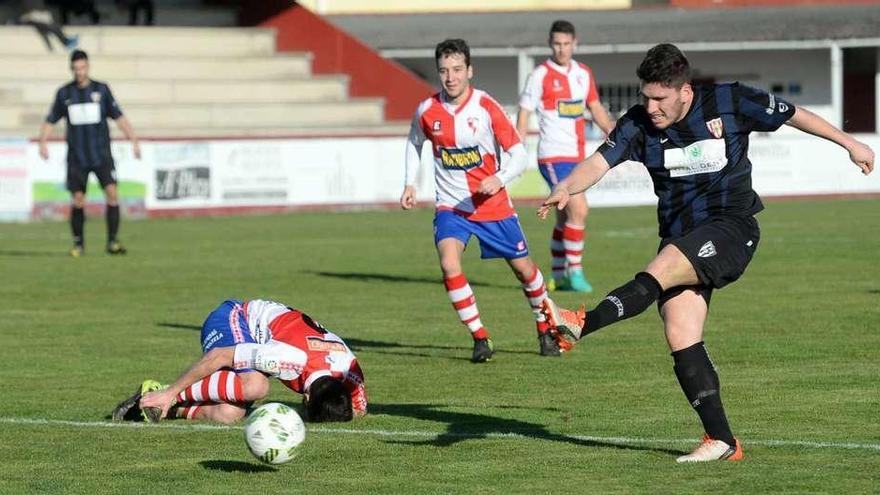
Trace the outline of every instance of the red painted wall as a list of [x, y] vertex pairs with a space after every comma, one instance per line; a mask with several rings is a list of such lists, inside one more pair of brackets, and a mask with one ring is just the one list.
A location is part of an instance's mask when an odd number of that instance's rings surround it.
[[299, 6], [294, 6], [262, 23], [260, 27], [271, 27], [277, 30], [276, 44], [278, 51], [307, 51], [313, 54], [313, 72], [317, 74], [346, 74], [350, 76], [349, 92], [352, 97], [385, 97], [385, 118], [389, 120], [410, 120], [419, 102], [435, 92], [434, 88], [400, 65], [382, 58], [379, 54], [363, 43], [307, 9]]

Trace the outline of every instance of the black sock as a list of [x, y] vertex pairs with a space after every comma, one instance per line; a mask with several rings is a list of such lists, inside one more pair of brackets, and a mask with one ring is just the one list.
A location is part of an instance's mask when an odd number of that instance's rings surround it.
[[596, 331], [605, 326], [640, 314], [658, 299], [662, 291], [661, 286], [653, 276], [644, 272], [640, 272], [631, 281], [609, 293], [593, 310], [588, 312], [586, 323], [583, 334], [585, 335]]
[[116, 241], [120, 220], [120, 211], [118, 205], [107, 205], [106, 210], [107, 235], [108, 243]]
[[85, 217], [83, 207], [72, 206], [70, 221], [70, 223], [75, 246], [83, 246], [84, 242], [83, 236]]
[[684, 394], [699, 416], [705, 431], [711, 438], [723, 441], [729, 445], [734, 446], [735, 441], [726, 417], [720, 396], [720, 384], [717, 373], [703, 343], [703, 341], [686, 348], [672, 353], [674, 360], [674, 370]]

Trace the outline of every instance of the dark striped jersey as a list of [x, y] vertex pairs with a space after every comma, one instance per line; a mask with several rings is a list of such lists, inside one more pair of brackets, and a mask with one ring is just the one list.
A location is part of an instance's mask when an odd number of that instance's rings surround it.
[[108, 85], [97, 81], [91, 81], [86, 87], [80, 88], [74, 81], [62, 87], [57, 91], [55, 100], [46, 118], [47, 122], [54, 124], [62, 118], [67, 120], [66, 138], [68, 146], [67, 160], [69, 165], [85, 169], [101, 167], [113, 163], [110, 146], [110, 139], [107, 118], [117, 119], [122, 116], [122, 112], [115, 100]]
[[751, 164], [748, 158], [749, 134], [753, 131], [775, 131], [794, 115], [794, 105], [758, 89], [734, 83], [700, 86], [694, 86], [694, 100], [686, 116], [663, 131], [654, 127], [643, 104], [634, 106], [618, 121], [615, 129], [598, 149], [612, 168], [625, 160], [642, 161], [650, 174], [658, 200], [659, 233], [662, 238], [681, 235], [711, 217], [722, 215], [751, 216], [762, 210], [763, 205], [751, 184]]

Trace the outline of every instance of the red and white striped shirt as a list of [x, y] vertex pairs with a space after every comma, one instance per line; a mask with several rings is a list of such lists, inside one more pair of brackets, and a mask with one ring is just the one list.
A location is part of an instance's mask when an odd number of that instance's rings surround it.
[[526, 110], [537, 112], [539, 124], [538, 164], [565, 162], [579, 162], [585, 158], [585, 121], [584, 114], [588, 105], [598, 100], [597, 84], [590, 68], [584, 64], [572, 61], [567, 68], [559, 65], [548, 59], [531, 73], [520, 96], [520, 107]]
[[[431, 142], [435, 168], [436, 206], [438, 210], [451, 210], [473, 221], [495, 221], [507, 218], [516, 213], [505, 187], [492, 196], [476, 193], [484, 178], [496, 175], [504, 186], [523, 172], [526, 165], [526, 153], [516, 130], [500, 105], [484, 91], [470, 88], [466, 99], [458, 106], [452, 105], [441, 92], [425, 100], [419, 105], [412, 122], [407, 148], [405, 185], [415, 185], [422, 146], [426, 140]], [[510, 155], [502, 168], [498, 154], [499, 147]]]
[[243, 308], [251, 335], [257, 344], [265, 344], [275, 341], [294, 347], [291, 364], [299, 374], [291, 380], [278, 379], [286, 386], [299, 394], [305, 393], [316, 379], [326, 376], [342, 379], [351, 396], [354, 416], [366, 414], [367, 402], [363, 373], [354, 354], [340, 337], [325, 329], [305, 314], [274, 301], [252, 300], [244, 303]]

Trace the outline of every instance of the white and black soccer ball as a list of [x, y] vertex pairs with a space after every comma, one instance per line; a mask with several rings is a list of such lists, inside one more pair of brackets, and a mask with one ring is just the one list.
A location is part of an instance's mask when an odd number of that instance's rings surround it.
[[268, 403], [254, 410], [248, 417], [245, 424], [244, 432], [247, 445], [252, 454], [261, 461], [270, 464], [282, 464], [291, 460], [296, 456], [298, 448], [305, 438], [305, 426], [301, 418], [293, 408], [279, 403]]

